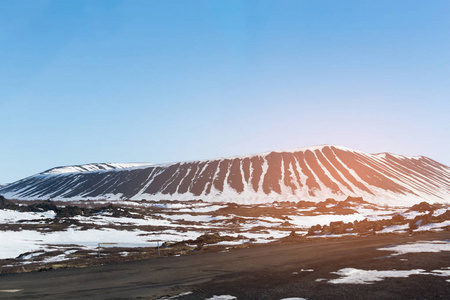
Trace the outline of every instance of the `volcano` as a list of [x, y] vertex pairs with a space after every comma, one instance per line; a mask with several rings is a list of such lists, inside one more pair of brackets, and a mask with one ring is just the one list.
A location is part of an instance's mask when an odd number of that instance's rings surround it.
[[207, 160], [157, 164], [146, 163], [134, 164], [106, 163], [59, 167], [51, 169], [9, 184], [0, 188], [0, 194], [9, 199], [28, 200], [122, 200], [126, 199], [141, 200], [199, 200], [215, 202], [234, 202], [244, 204], [299, 200], [320, 201], [330, 198], [342, 200], [349, 196], [356, 197], [362, 196], [364, 200], [379, 204], [396, 205], [410, 205], [424, 201], [431, 202], [450, 203], [450, 168], [424, 156], [411, 157], [388, 153], [369, 154], [336, 145], [324, 145], [281, 151], [274, 151], [265, 153]]

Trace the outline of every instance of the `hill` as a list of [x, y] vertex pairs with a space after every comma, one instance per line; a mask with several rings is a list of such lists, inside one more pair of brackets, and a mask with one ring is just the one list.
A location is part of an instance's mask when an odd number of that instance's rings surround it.
[[10, 184], [0, 189], [0, 194], [9, 199], [34, 200], [38, 199], [73, 200], [118, 200], [122, 199], [171, 200], [191, 200], [200, 199], [206, 201], [253, 203], [308, 200], [318, 202], [330, 197], [341, 201], [348, 196], [362, 196], [365, 200], [379, 204], [402, 205], [410, 205], [424, 201], [450, 203], [450, 168], [424, 156], [412, 157], [387, 153], [370, 154], [334, 145], [322, 145], [291, 150], [277, 151], [259, 154], [207, 160], [161, 164], [94, 164], [54, 168]]

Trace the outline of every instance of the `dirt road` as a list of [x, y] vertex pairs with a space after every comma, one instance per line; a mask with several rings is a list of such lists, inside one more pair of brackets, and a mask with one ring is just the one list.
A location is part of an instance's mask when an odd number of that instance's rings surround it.
[[[78, 269], [70, 269], [31, 273], [0, 275], [0, 299], [154, 299], [166, 295], [175, 295], [190, 291], [194, 293], [178, 299], [204, 299], [213, 295], [228, 294], [236, 296], [240, 299], [280, 299], [286, 297], [299, 297], [311, 299], [431, 299], [444, 299], [450, 296], [450, 282], [445, 281], [448, 277], [414, 275], [408, 278], [387, 279], [372, 285], [335, 285], [322, 281], [315, 281], [321, 278], [336, 278], [337, 275], [329, 274], [342, 268], [351, 267], [365, 269], [402, 269], [406, 270], [420, 268], [428, 270], [450, 267], [450, 251], [430, 254], [412, 254], [388, 257], [388, 252], [375, 250], [380, 247], [421, 240], [441, 240], [450, 239], [450, 231], [435, 233], [428, 233], [412, 236], [385, 236], [332, 240], [312, 240], [292, 244], [270, 245], [232, 251], [175, 257], [170, 257]], [[315, 271], [301, 271], [309, 268]]]

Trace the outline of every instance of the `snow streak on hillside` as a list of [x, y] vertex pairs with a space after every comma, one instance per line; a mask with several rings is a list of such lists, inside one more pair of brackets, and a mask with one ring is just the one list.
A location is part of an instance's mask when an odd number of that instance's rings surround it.
[[363, 196], [365, 200], [382, 204], [407, 205], [423, 201], [436, 202], [450, 202], [450, 168], [426, 157], [410, 157], [386, 153], [376, 154], [368, 154], [338, 146], [326, 145], [283, 151], [210, 160], [161, 164], [94, 164], [52, 169], [10, 184], [0, 189], [0, 194], [11, 199], [53, 199], [58, 200], [109, 199], [186, 200], [201, 199], [207, 201], [219, 201], [245, 203], [259, 203], [263, 202], [308, 200], [319, 201], [329, 198], [341, 200], [349, 196]]
[[69, 173], [86, 172], [99, 171], [114, 170], [129, 169], [143, 167], [147, 167], [153, 165], [150, 163], [99, 163], [95, 164], [90, 164], [70, 166], [58, 167], [42, 172], [41, 174], [60, 174]]

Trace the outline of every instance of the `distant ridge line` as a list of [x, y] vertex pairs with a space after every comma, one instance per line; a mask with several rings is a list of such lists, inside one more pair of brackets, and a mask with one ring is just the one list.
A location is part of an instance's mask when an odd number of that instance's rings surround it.
[[51, 169], [0, 188], [0, 194], [11, 199], [33, 200], [40, 199], [77, 200], [109, 200], [134, 199], [163, 200], [187, 200], [200, 199], [206, 201], [250, 203], [309, 200], [321, 201], [327, 198], [342, 200], [349, 196], [362, 196], [367, 200], [378, 204], [401, 205], [409, 205], [423, 201], [450, 203], [450, 168], [424, 156], [411, 157], [383, 152], [376, 154], [370, 154], [335, 145], [320, 145], [286, 150], [280, 150], [255, 154], [212, 159], [160, 164], [142, 163], [106, 163], [59, 167]]

